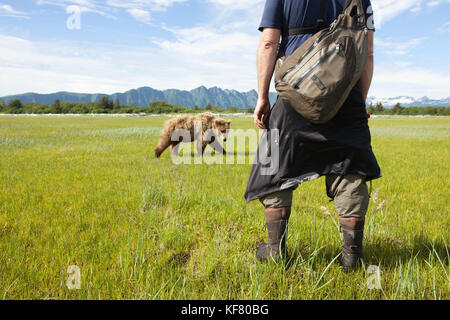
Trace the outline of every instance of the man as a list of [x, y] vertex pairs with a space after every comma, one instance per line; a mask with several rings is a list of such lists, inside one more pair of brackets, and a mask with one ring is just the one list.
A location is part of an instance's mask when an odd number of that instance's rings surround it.
[[[343, 236], [341, 264], [345, 271], [358, 267], [362, 258], [362, 245], [365, 214], [368, 208], [369, 196], [366, 182], [381, 176], [380, 169], [372, 150], [365, 104], [373, 73], [373, 39], [374, 27], [370, 0], [362, 0], [366, 14], [367, 26], [369, 30], [369, 54], [367, 64], [359, 82], [350, 93], [346, 101], [334, 118], [324, 124], [311, 124], [279, 97], [271, 111], [268, 97], [271, 78], [273, 74], [278, 52], [284, 52], [286, 58], [313, 34], [283, 35], [279, 44], [280, 36], [289, 29], [314, 27], [318, 21], [321, 4], [324, 5], [324, 25], [329, 26], [345, 8], [346, 0], [301, 0], [266, 0], [262, 21], [259, 29], [262, 33], [257, 55], [258, 87], [258, 99], [254, 115], [255, 125], [261, 129], [278, 129], [277, 145], [279, 152], [279, 171], [271, 175], [261, 174], [263, 165], [257, 161], [252, 167], [245, 195], [247, 202], [257, 199], [263, 204], [268, 234], [268, 242], [259, 246], [257, 256], [261, 261], [286, 256], [286, 230], [291, 211], [293, 189], [303, 182], [325, 176], [327, 195], [334, 200]], [[266, 136], [270, 137], [270, 130]]]

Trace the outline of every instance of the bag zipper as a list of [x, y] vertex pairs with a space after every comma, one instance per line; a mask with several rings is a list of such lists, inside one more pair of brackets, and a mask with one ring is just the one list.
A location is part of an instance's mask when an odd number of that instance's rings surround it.
[[300, 84], [312, 71], [331, 57], [334, 53], [338, 54], [340, 52], [341, 46], [340, 44], [337, 44], [334, 49], [330, 50], [323, 56], [313, 65], [304, 72], [294, 84], [293, 87], [297, 90]]
[[312, 46], [306, 51], [298, 61], [297, 64], [286, 70], [282, 75], [279, 81], [281, 81], [287, 74], [298, 66], [299, 66], [303, 59], [318, 45], [320, 41], [327, 33], [325, 32], [319, 36], [314, 42]]

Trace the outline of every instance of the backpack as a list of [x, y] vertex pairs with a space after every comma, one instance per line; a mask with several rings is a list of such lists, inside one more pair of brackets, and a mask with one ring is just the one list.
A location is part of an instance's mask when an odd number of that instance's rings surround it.
[[319, 18], [315, 27], [310, 28], [288, 29], [282, 36], [301, 34], [309, 34], [314, 33], [314, 35], [295, 50], [293, 54], [286, 59], [281, 51], [275, 67], [275, 87], [280, 98], [290, 104], [296, 111], [313, 124], [322, 124], [334, 117], [346, 100], [350, 92], [359, 80], [366, 65], [368, 54], [368, 32], [363, 4], [360, 0], [347, 0], [343, 13], [327, 28], [324, 24], [324, 16], [327, 0], [321, 0]]

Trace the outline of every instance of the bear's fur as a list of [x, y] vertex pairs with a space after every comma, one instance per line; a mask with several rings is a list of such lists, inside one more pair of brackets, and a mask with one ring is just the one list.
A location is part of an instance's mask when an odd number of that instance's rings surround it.
[[[231, 122], [217, 117], [209, 112], [193, 115], [185, 115], [165, 121], [163, 127], [159, 140], [159, 142], [155, 150], [155, 155], [158, 159], [164, 150], [171, 146], [172, 154], [177, 151], [177, 145], [181, 142], [191, 142], [197, 140], [197, 147], [198, 153], [204, 154], [203, 153], [207, 145], [210, 144], [216, 150], [225, 154], [225, 150], [217, 143], [211, 144], [215, 141], [215, 137], [220, 137], [226, 142], [227, 132], [230, 127]], [[173, 135], [175, 131], [180, 129], [187, 134], [189, 133], [190, 138], [185, 140], [177, 134]], [[201, 132], [195, 133], [195, 129], [200, 132], [200, 123], [201, 125]], [[197, 122], [197, 128], [194, 126]], [[212, 132], [214, 136], [210, 136]], [[172, 141], [174, 137], [176, 141]]]

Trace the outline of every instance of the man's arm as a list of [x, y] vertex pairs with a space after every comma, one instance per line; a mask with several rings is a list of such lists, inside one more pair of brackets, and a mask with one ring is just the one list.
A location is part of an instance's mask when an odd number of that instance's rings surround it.
[[366, 101], [368, 93], [371, 83], [373, 75], [374, 69], [374, 31], [370, 30], [369, 31], [368, 38], [369, 48], [368, 59], [364, 70], [360, 79], [360, 85], [364, 100], [365, 101]]
[[262, 129], [266, 129], [263, 122], [270, 112], [269, 89], [275, 66], [278, 48], [281, 32], [279, 29], [265, 28], [262, 33], [257, 52], [257, 64], [258, 86], [258, 99], [254, 114], [254, 122], [256, 126]]

